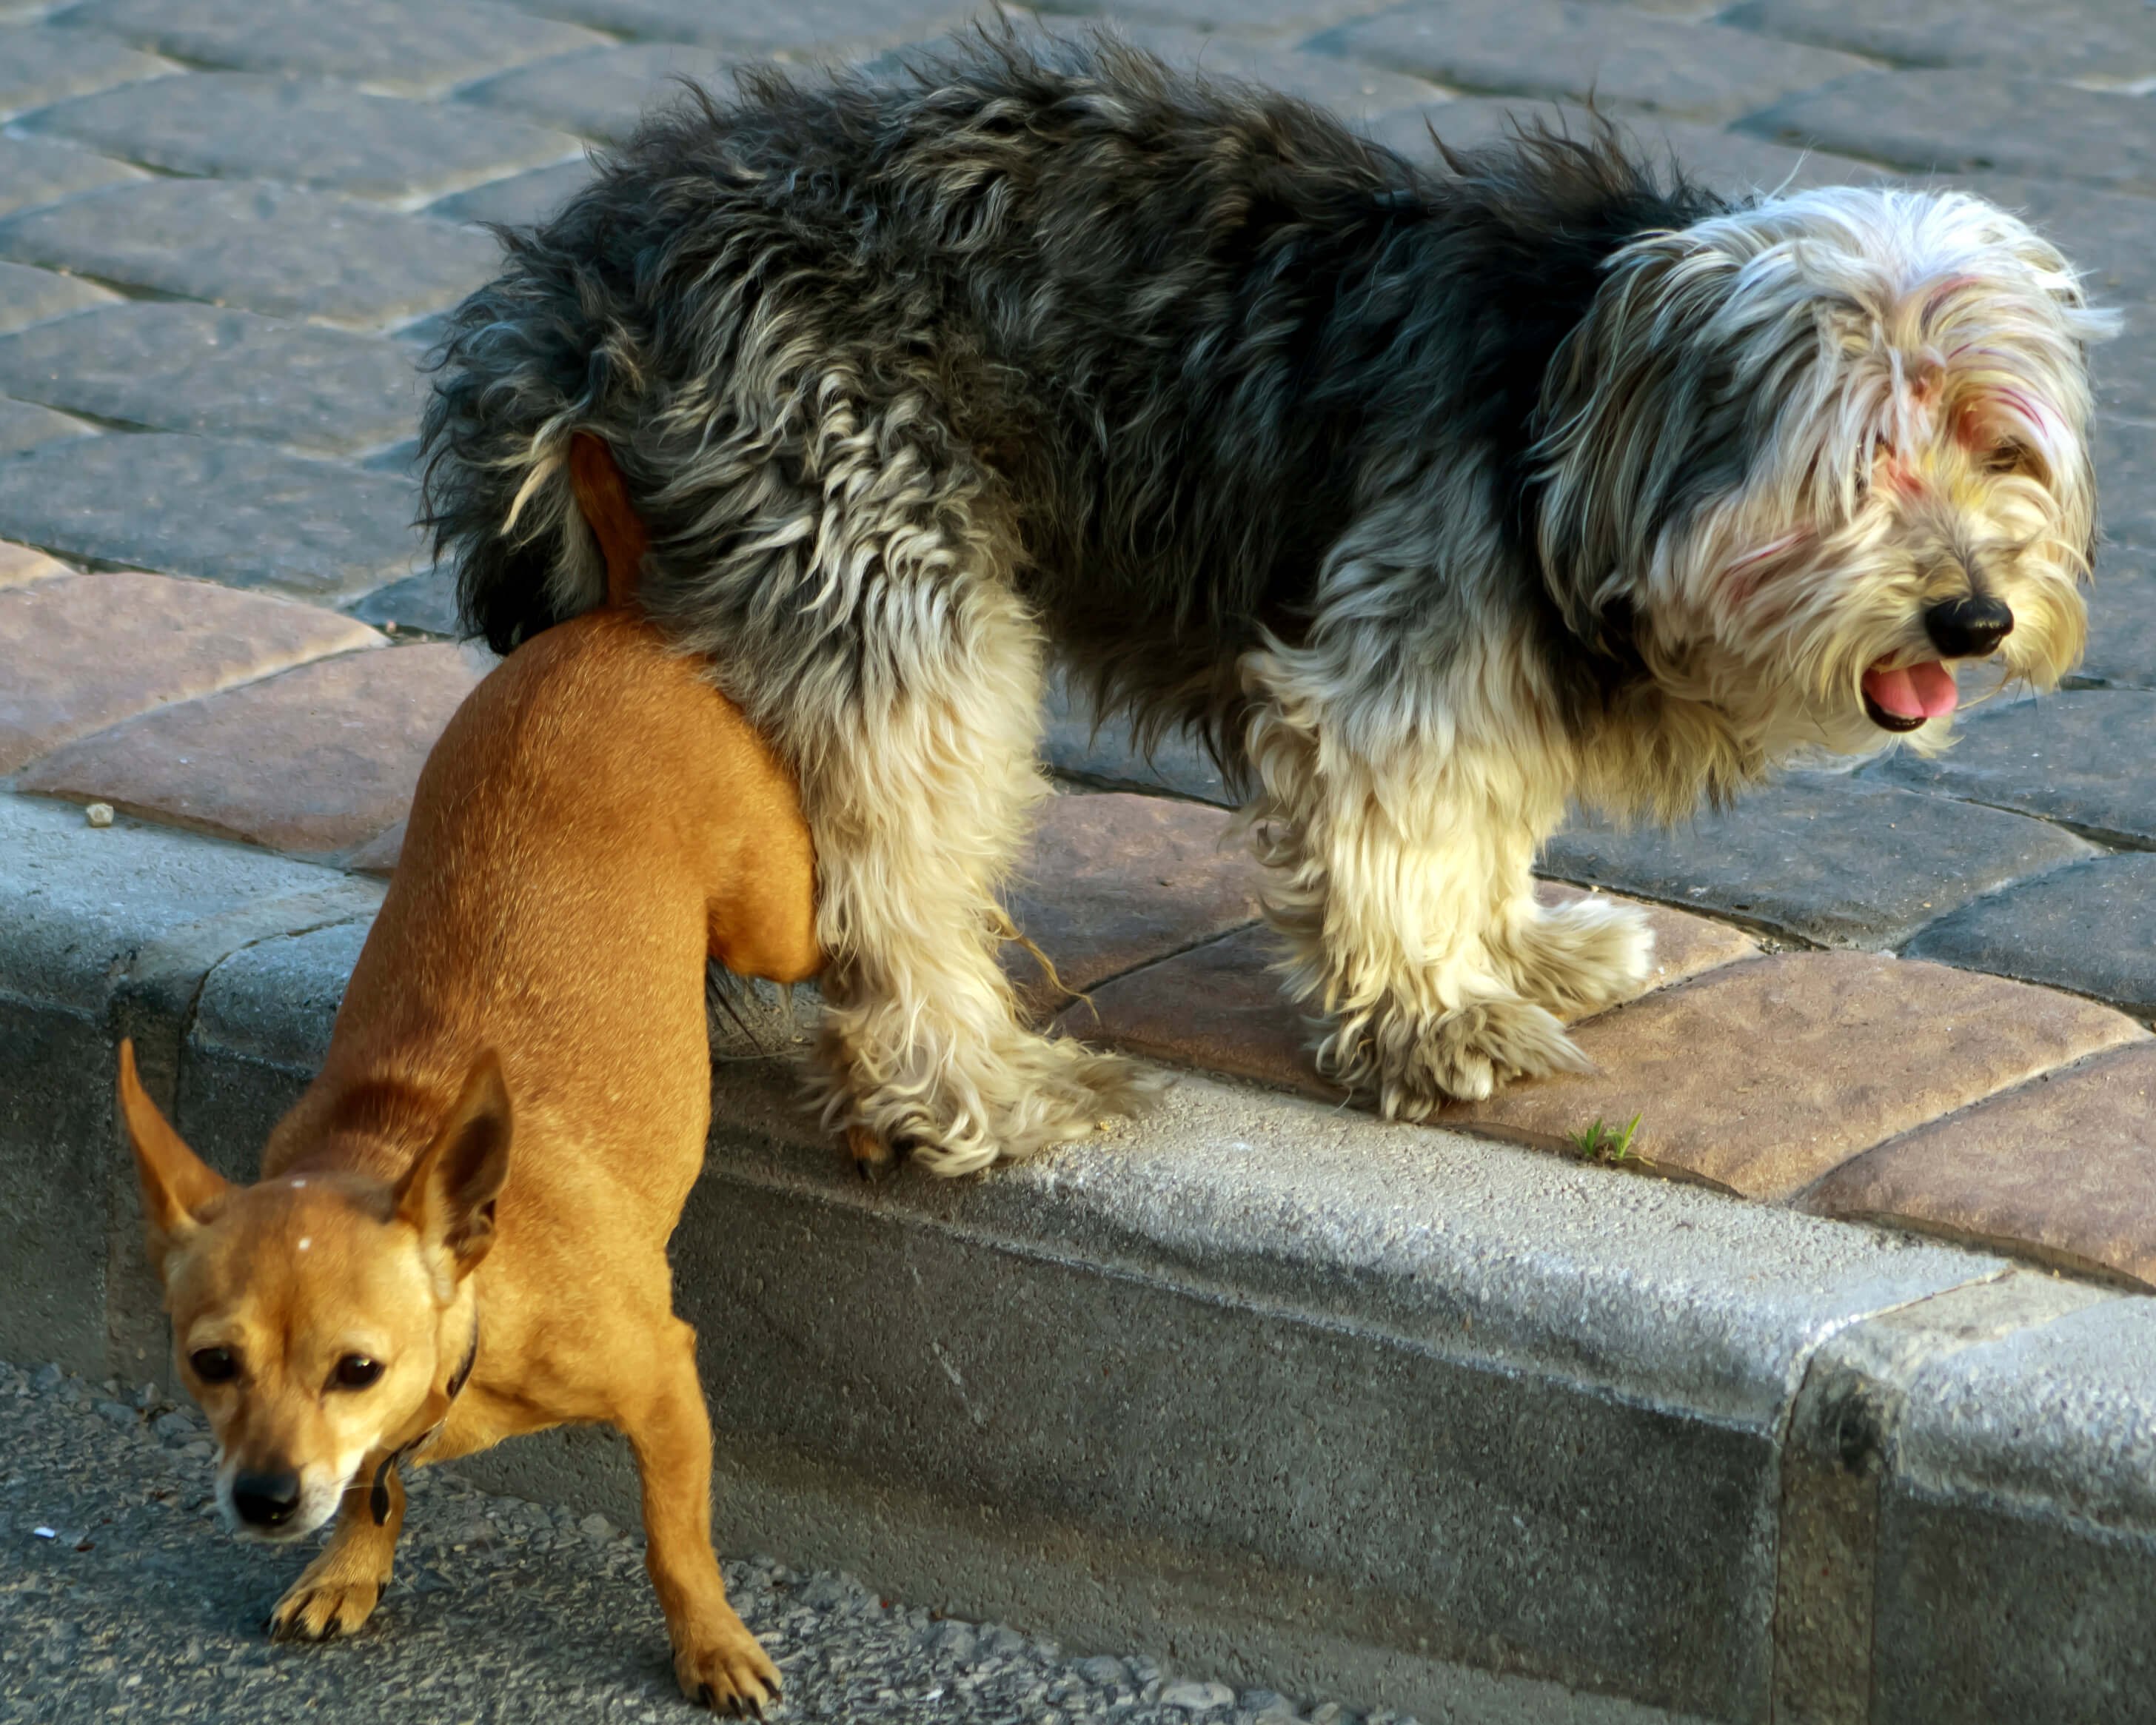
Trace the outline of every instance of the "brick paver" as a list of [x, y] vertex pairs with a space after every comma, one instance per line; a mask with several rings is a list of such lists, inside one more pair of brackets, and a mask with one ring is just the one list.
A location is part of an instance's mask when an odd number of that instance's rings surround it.
[[39, 24], [0, 27], [0, 118], [19, 115], [60, 100], [110, 87], [168, 75], [182, 69], [172, 62], [144, 54], [107, 37]]
[[18, 209], [54, 202], [76, 193], [140, 177], [139, 172], [126, 164], [72, 145], [45, 139], [0, 136], [0, 216]]
[[[1981, 898], [1927, 927], [1904, 951], [1916, 956], [2073, 990], [2113, 1004], [2145, 1020], [2156, 1019], [2156, 855], [2139, 851], [2098, 856]], [[2150, 1117], [2149, 1131], [2156, 1142], [2156, 1116]]]
[[1793, 93], [1863, 70], [1865, 63], [1845, 54], [1763, 39], [1749, 33], [1633, 13], [1599, 3], [1562, 3], [1562, 0], [1423, 0], [1342, 28], [1317, 43], [1325, 49], [1472, 91], [1537, 97], [1588, 98], [1674, 116], [1727, 121]]
[[151, 574], [118, 572], [98, 574], [64, 574], [0, 593], [0, 660], [9, 670], [0, 686], [0, 773], [10, 772], [63, 744], [168, 703], [208, 695], [326, 655], [383, 644], [372, 629], [316, 607]]
[[2156, 1178], [2156, 1047], [2139, 1042], [2014, 1089], [1871, 1150], [1832, 1171], [1802, 1197], [1800, 1206], [1823, 1214], [1901, 1223], [1983, 1244], [2028, 1250], [2077, 1268], [2107, 1270], [2156, 1288], [2156, 1234], [2148, 1227], [2149, 1194]]
[[[1083, 993], [1107, 979], [1250, 923], [1257, 916], [1260, 871], [1244, 850], [1228, 842], [1229, 816], [1223, 811], [1155, 797], [1106, 794], [1058, 797], [1044, 811], [1009, 896], [1013, 919], [1052, 961], [1065, 989]], [[1014, 948], [1009, 961], [1030, 1007], [1045, 1014], [1066, 1004], [1029, 955]]]
[[1721, 16], [1722, 22], [1783, 39], [1832, 48], [1912, 66], [1984, 66], [2126, 87], [2156, 75], [2156, 31], [2150, 28], [2145, 0], [2084, 0], [2060, 8], [2009, 0], [1743, 0]]
[[2148, 1033], [2123, 1014], [2071, 997], [1984, 975], [1865, 953], [1791, 953], [1727, 967], [1582, 1024], [1577, 1040], [1598, 1070], [1510, 1088], [1488, 1101], [1447, 1109], [1445, 1120], [1558, 1148], [1589, 1122], [1641, 1122], [1633, 1148], [1652, 1166], [1755, 1198], [1786, 1199], [1855, 1154], [1997, 1091]]
[[2156, 693], [2121, 689], [2069, 691], [2041, 701], [2020, 701], [1976, 711], [1964, 721], [1954, 747], [1930, 759], [1897, 757], [1865, 774], [2044, 817], [2108, 842], [2138, 845], [2156, 845]]
[[[1312, 1024], [1301, 1009], [1282, 998], [1276, 969], [1277, 945], [1262, 928], [1250, 927], [1229, 933], [1099, 987], [1090, 999], [1065, 1007], [1060, 1019], [1065, 1029], [1137, 1054], [1327, 1096], [1338, 1093], [1317, 1074], [1307, 1049]], [[1659, 906], [1642, 906], [1656, 940], [1656, 965], [1645, 986], [1648, 993], [1757, 954], [1753, 940], [1728, 926]], [[1544, 882], [1539, 892], [1546, 903], [1561, 903], [1582, 896], [1578, 888]], [[1132, 890], [1142, 891], [1142, 860], [1133, 860]]]
[[0, 337], [0, 388], [18, 398], [127, 425], [268, 442], [305, 450], [337, 453], [378, 448], [409, 437], [424, 395], [424, 382], [408, 348], [388, 340], [188, 303], [136, 300], [105, 306]]
[[2090, 844], [2042, 821], [1997, 809], [1819, 774], [1794, 774], [1744, 798], [1726, 814], [1707, 813], [1674, 833], [1578, 823], [1553, 840], [1544, 856], [1548, 871], [1726, 915], [1815, 944], [1877, 948], [1897, 944], [1969, 898], [2093, 854]]
[[429, 95], [521, 62], [602, 44], [603, 36], [497, 0], [86, 0], [58, 14], [59, 22], [203, 67], [326, 77], [346, 80], [363, 89], [404, 95]]
[[90, 276], [129, 289], [361, 328], [380, 328], [453, 305], [480, 280], [499, 254], [487, 236], [307, 188], [162, 177], [108, 188], [0, 221], [0, 257]]
[[526, 119], [536, 124], [598, 141], [619, 141], [633, 131], [640, 116], [655, 103], [681, 95], [676, 80], [687, 78], [723, 90], [729, 67], [742, 63], [739, 56], [719, 49], [674, 42], [656, 42], [584, 51], [542, 60], [472, 85], [458, 92], [459, 101]]
[[15, 401], [0, 400], [0, 458], [14, 455], [54, 444], [91, 435], [95, 428], [44, 408]]
[[[2057, 239], [2130, 332], [2095, 356], [2105, 522], [2087, 659], [2065, 696], [1974, 707], [1946, 756], [1794, 779], [1677, 834], [1611, 834], [1583, 821], [1551, 847], [1552, 872], [1738, 922], [1790, 945], [1880, 948], [1946, 962], [1770, 952], [1727, 922], [1659, 908], [1656, 991], [1580, 1028], [1599, 1073], [1517, 1090], [1456, 1123], [1558, 1145], [1594, 1117], [1643, 1114], [1640, 1148], [1653, 1165], [1768, 1197], [1951, 1232], [2148, 1280], [2156, 1262], [2156, 1202], [2145, 1196], [2146, 1046], [2072, 1064], [2133, 1027], [2093, 999], [2156, 1015], [2148, 849], [2156, 837], [2156, 13], [2141, 0], [1053, 0], [1051, 28], [1108, 21], [1173, 57], [1327, 102], [1394, 148], [1487, 141], [1516, 114], [1579, 126], [1582, 99], [1722, 188], [1937, 174], [2020, 210]], [[584, 144], [617, 138], [673, 72], [709, 75], [739, 60], [870, 58], [967, 20], [965, 0], [87, 0], [0, 10], [0, 576], [1, 657], [4, 780], [366, 867], [388, 867], [411, 774], [473, 670], [450, 648], [408, 641], [454, 630], [450, 575], [419, 563], [410, 463], [418, 361], [444, 311], [492, 269], [495, 246], [475, 223], [536, 219], [585, 181]], [[1278, 1084], [1312, 1086], [1298, 1013], [1280, 1001], [1245, 861], [1213, 848], [1231, 793], [1201, 751], [1173, 738], [1150, 762], [1056, 694], [1043, 754], [1077, 794], [1050, 805], [1011, 905], [1091, 1004], [1064, 1004], [1060, 1022], [1125, 1046]], [[92, 582], [151, 597], [96, 612]], [[1034, 1006], [1058, 1006], [1013, 948]]]
[[218, 177], [244, 175], [388, 200], [425, 200], [575, 154], [576, 141], [561, 133], [485, 110], [363, 92], [330, 80], [246, 73], [202, 73], [87, 95], [48, 107], [23, 123], [38, 135], [69, 139], [125, 161], [182, 175]]
[[114, 303], [120, 296], [92, 283], [50, 270], [0, 261], [0, 333], [22, 329], [69, 313]]
[[160, 709], [46, 754], [20, 776], [22, 788], [81, 802], [100, 800], [131, 813], [306, 856], [329, 856], [356, 848], [398, 819], [408, 806], [427, 751], [478, 677], [459, 649], [449, 645], [413, 645], [321, 660], [270, 678]]
[[255, 443], [157, 433], [50, 444], [0, 466], [0, 516], [21, 538], [64, 554], [334, 600], [352, 596], [408, 572], [421, 546], [409, 524], [416, 510], [416, 493], [406, 479], [286, 454]]

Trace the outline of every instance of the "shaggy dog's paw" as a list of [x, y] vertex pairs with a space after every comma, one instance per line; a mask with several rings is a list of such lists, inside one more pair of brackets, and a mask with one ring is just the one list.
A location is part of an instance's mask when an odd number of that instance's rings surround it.
[[1590, 1064], [1565, 1034], [1559, 1020], [1543, 1007], [1520, 999], [1496, 999], [1466, 1005], [1414, 1025], [1409, 1035], [1379, 1040], [1377, 1076], [1381, 1111], [1389, 1118], [1426, 1120], [1450, 1101], [1481, 1101], [1513, 1078], [1591, 1070]]
[[281, 1640], [327, 1640], [357, 1631], [367, 1620], [380, 1599], [382, 1580], [316, 1575], [312, 1568], [277, 1602], [268, 1625], [272, 1638]]
[[912, 1160], [932, 1173], [952, 1176], [973, 1173], [999, 1159], [1019, 1159], [1089, 1136], [1108, 1117], [1136, 1115], [1152, 1105], [1163, 1088], [1163, 1080], [1115, 1055], [1097, 1053], [1071, 1037], [1045, 1037], [1014, 1027], [1003, 1037], [983, 1039], [946, 1054], [932, 1074], [922, 1074], [911, 1050], [883, 1052], [861, 1037], [826, 1034], [825, 1052], [834, 1072], [829, 1087], [838, 1106], [852, 1114], [847, 1139], [857, 1167], [870, 1174], [886, 1160], [886, 1147], [903, 1145]]
[[747, 1628], [736, 1619], [730, 1623], [711, 1622], [693, 1625], [676, 1648], [675, 1670], [681, 1688], [690, 1700], [726, 1717], [762, 1717], [764, 1706], [778, 1701], [781, 1687], [778, 1671]]
[[1525, 999], [1568, 1020], [1587, 1016], [1637, 995], [1650, 973], [1655, 937], [1642, 912], [1632, 906], [1592, 896], [1538, 911], [1514, 932], [1504, 968], [1517, 992]]

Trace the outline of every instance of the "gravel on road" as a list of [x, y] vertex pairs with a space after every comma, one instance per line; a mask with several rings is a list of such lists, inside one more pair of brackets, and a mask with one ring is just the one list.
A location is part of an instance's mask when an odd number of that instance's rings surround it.
[[[675, 1686], [663, 1622], [642, 1568], [642, 1538], [598, 1516], [485, 1494], [453, 1474], [420, 1469], [407, 1474], [413, 1500], [392, 1588], [361, 1635], [326, 1645], [272, 1644], [262, 1628], [271, 1605], [312, 1552], [244, 1547], [222, 1531], [212, 1497], [212, 1445], [200, 1415], [146, 1384], [136, 1389], [0, 1362], [0, 1722], [213, 1721], [231, 1725], [305, 1716], [329, 1725], [689, 1721], [697, 1717]], [[773, 1720], [847, 1722], [847, 1725], [1053, 1725], [1101, 1718], [1132, 1725], [1414, 1725], [1389, 1712], [1356, 1713], [1168, 1673], [1146, 1657], [1065, 1657], [1053, 1642], [884, 1599], [845, 1574], [800, 1574], [766, 1556], [725, 1563], [732, 1600], [782, 1670], [787, 1694]]]

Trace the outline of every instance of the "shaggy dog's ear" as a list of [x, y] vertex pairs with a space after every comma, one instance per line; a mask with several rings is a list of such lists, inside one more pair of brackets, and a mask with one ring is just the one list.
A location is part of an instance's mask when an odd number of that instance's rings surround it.
[[131, 1038], [122, 1040], [119, 1052], [117, 1100], [134, 1151], [143, 1204], [148, 1255], [161, 1279], [167, 1257], [198, 1227], [203, 1212], [228, 1189], [229, 1183], [202, 1161], [183, 1141], [147, 1095], [140, 1081]]
[[397, 1219], [414, 1229], [425, 1245], [447, 1252], [459, 1281], [475, 1269], [494, 1243], [495, 1203], [507, 1178], [513, 1117], [498, 1055], [488, 1050], [475, 1060], [450, 1120], [398, 1185], [395, 1194]]

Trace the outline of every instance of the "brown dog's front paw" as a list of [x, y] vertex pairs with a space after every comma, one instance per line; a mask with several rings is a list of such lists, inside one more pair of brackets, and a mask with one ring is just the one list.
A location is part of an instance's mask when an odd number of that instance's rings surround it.
[[717, 1626], [676, 1652], [676, 1673], [685, 1694], [692, 1701], [726, 1717], [762, 1717], [764, 1706], [777, 1701], [780, 1692], [779, 1672], [752, 1635], [737, 1621], [732, 1626]]
[[357, 1631], [368, 1619], [379, 1599], [382, 1588], [378, 1582], [341, 1580], [305, 1576], [277, 1602], [268, 1626], [273, 1639], [282, 1640], [327, 1640]]

